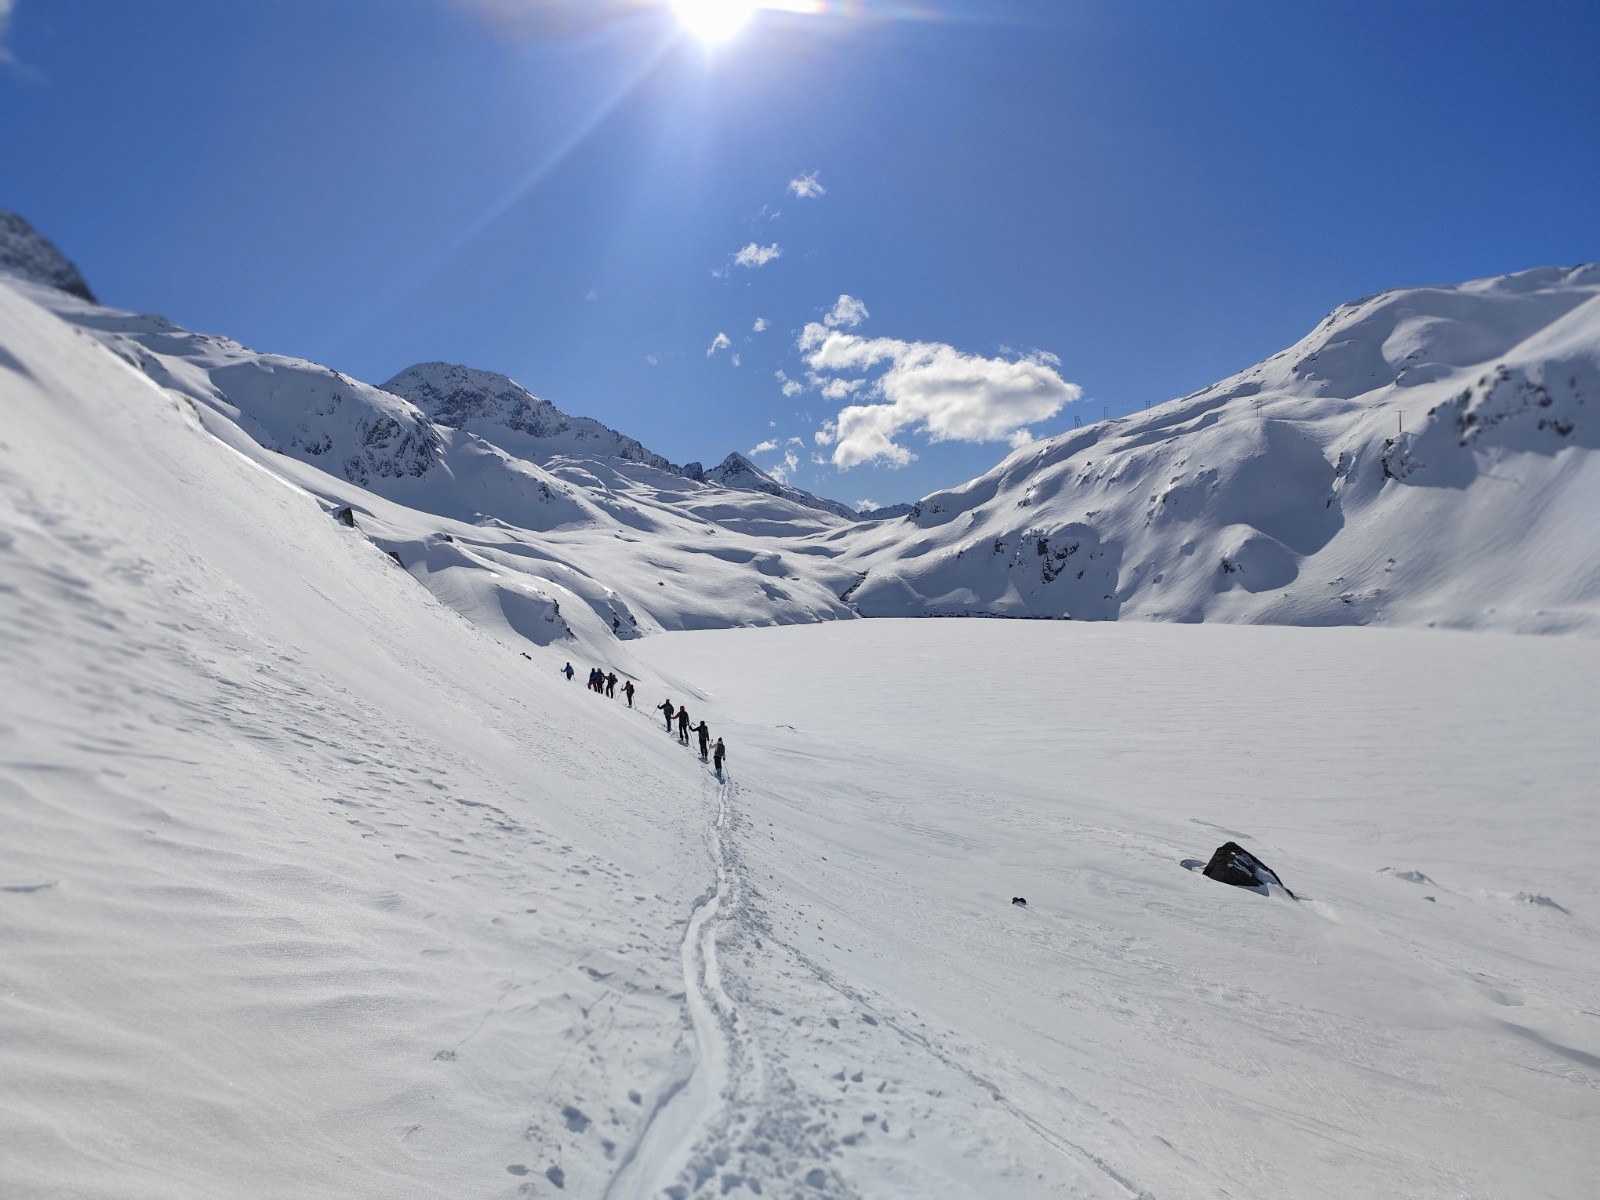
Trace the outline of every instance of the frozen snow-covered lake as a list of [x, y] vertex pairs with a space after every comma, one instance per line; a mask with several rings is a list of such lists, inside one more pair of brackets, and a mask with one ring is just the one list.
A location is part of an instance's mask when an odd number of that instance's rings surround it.
[[[1595, 940], [1600, 646], [1590, 641], [1402, 631], [980, 621], [874, 622], [668, 635], [638, 650], [730, 743], [740, 865], [752, 881], [749, 908], [820, 975], [856, 990], [930, 1069], [892, 1104], [891, 1129], [918, 1129], [958, 1194], [1342, 1195], [1585, 1195], [1600, 1161], [1600, 957]], [[1233, 837], [1257, 852], [1304, 898], [1300, 904], [1225, 888], [1179, 866]], [[762, 1036], [784, 1060], [807, 1060], [802, 1030], [818, 1002], [781, 1001]], [[872, 1069], [890, 1040], [875, 1029], [859, 1048], [794, 1070]], [[760, 1011], [784, 978], [758, 955], [749, 965], [750, 1004]], [[888, 1194], [889, 1169], [857, 1180], [863, 1195]]]

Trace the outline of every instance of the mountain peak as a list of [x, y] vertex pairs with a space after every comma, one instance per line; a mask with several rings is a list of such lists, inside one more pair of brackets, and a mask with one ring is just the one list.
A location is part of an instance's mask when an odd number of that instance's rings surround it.
[[0, 209], [0, 271], [18, 276], [32, 282], [52, 287], [92, 303], [98, 302], [76, 267], [47, 239], [19, 214]]
[[761, 492], [854, 521], [859, 519], [859, 514], [844, 504], [818, 496], [783, 482], [764, 471], [742, 453], [733, 451], [718, 466], [704, 472], [704, 479], [708, 482], [735, 489]]
[[435, 423], [475, 433], [530, 461], [545, 463], [557, 456], [624, 459], [675, 472], [678, 468], [634, 439], [589, 418], [570, 416], [504, 374], [450, 363], [432, 362], [412, 365], [382, 385], [384, 390], [403, 397], [420, 407]]

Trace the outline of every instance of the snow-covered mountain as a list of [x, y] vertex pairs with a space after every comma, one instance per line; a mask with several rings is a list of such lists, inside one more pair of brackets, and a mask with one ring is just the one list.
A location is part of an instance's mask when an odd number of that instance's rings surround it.
[[759, 492], [778, 497], [849, 520], [858, 520], [858, 514], [846, 505], [821, 497], [778, 480], [758, 467], [746, 456], [738, 452], [731, 452], [718, 466], [701, 472], [702, 478], [726, 487]]
[[837, 596], [843, 585], [827, 554], [795, 543], [846, 524], [845, 518], [786, 496], [688, 476], [632, 439], [587, 419], [569, 417], [502, 376], [434, 363], [403, 371], [393, 384], [423, 403], [307, 361], [253, 351], [225, 337], [194, 333], [158, 317], [136, 315], [90, 303], [55, 286], [56, 273], [9, 278], [11, 285], [190, 405], [213, 434], [269, 471], [320, 498], [331, 512], [344, 512], [384, 549], [398, 556], [438, 598], [503, 639], [543, 644], [584, 631], [627, 638], [652, 630], [738, 624], [789, 623], [851, 616]]
[[775, 479], [736, 452], [711, 469], [676, 466], [624, 433], [563, 412], [503, 375], [436, 362], [409, 367], [379, 389], [323, 367], [90, 303], [69, 264], [24, 225], [9, 225], [16, 286], [200, 409], [216, 436], [339, 509], [349, 507], [446, 602], [510, 635], [546, 641], [587, 622], [616, 633], [872, 616], [967, 615], [1307, 624], [1432, 624], [1529, 632], [1600, 631], [1600, 530], [1590, 516], [1600, 502], [1600, 266], [1541, 269], [1454, 286], [1400, 289], [1341, 307], [1297, 345], [1193, 395], [1022, 447], [980, 478], [926, 497], [903, 513], [861, 514]]
[[1402, 289], [1345, 305], [1298, 344], [1227, 380], [1139, 415], [1097, 424], [1021, 448], [980, 479], [925, 497], [906, 518], [862, 530], [842, 560], [862, 575], [849, 600], [864, 615], [984, 614], [1095, 619], [1225, 620], [1287, 624], [1432, 624], [1527, 631], [1600, 630], [1600, 419], [1600, 265], [1539, 270], [1457, 286]]
[[647, 449], [641, 443], [591, 419], [570, 416], [502, 374], [438, 362], [413, 365], [382, 384], [384, 390], [411, 400], [436, 424], [466, 431], [497, 445], [522, 459], [544, 465], [557, 456], [577, 458], [614, 458], [667, 470], [677, 469], [667, 459]]

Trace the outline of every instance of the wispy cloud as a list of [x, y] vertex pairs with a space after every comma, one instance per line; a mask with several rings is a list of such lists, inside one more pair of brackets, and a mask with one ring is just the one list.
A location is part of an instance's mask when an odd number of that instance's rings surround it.
[[869, 382], [864, 378], [849, 379], [836, 377], [827, 380], [823, 383], [820, 390], [823, 397], [830, 400], [838, 401], [846, 399], [865, 386]]
[[790, 481], [800, 465], [799, 456], [790, 448], [784, 452], [782, 464], [766, 468], [767, 473], [780, 483], [786, 484]]
[[760, 333], [766, 331], [769, 327], [769, 322], [764, 318], [759, 317], [755, 319], [753, 326], [753, 332]]
[[760, 268], [782, 256], [782, 250], [777, 242], [764, 247], [752, 241], [736, 253], [733, 260], [736, 265], [747, 268]]
[[752, 456], [769, 452], [778, 449], [778, 442], [769, 439], [759, 443], [748, 451], [748, 454]]
[[880, 402], [849, 404], [813, 435], [818, 445], [832, 446], [832, 462], [842, 470], [872, 461], [902, 467], [916, 457], [897, 437], [908, 432], [920, 433], [930, 441], [1026, 442], [1028, 425], [1048, 419], [1081, 396], [1081, 388], [1059, 376], [1053, 356], [1037, 353], [1008, 358], [989, 358], [965, 353], [947, 344], [861, 337], [817, 322], [806, 325], [797, 344], [814, 376], [831, 376], [822, 386], [823, 394], [836, 400], [859, 390]]
[[804, 387], [799, 381], [789, 378], [782, 369], [775, 371], [775, 377], [780, 381], [782, 394], [790, 399], [804, 392]]
[[15, 11], [15, 0], [0, 0], [0, 64], [12, 64], [16, 61], [6, 42], [9, 26]]
[[859, 299], [846, 294], [841, 294], [831, 310], [823, 318], [823, 324], [831, 328], [855, 328], [871, 315], [864, 303]]
[[819, 181], [820, 170], [808, 173], [804, 173], [789, 181], [788, 190], [796, 196], [803, 199], [819, 198], [826, 194], [826, 189]]
[[706, 357], [712, 357], [720, 351], [730, 348], [732, 344], [731, 340], [725, 332], [719, 332], [712, 341], [706, 352]]

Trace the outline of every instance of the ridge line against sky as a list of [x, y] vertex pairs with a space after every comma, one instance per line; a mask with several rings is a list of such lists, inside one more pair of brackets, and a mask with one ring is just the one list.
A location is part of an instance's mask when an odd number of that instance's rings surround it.
[[[0, 197], [58, 243], [107, 301], [379, 380], [416, 361], [449, 360], [508, 374], [572, 413], [597, 417], [680, 463], [763, 445], [761, 468], [822, 496], [906, 500], [979, 474], [1024, 440], [1191, 392], [1292, 344], [1337, 304], [1375, 291], [1600, 258], [1588, 198], [1600, 190], [1600, 141], [1571, 132], [1600, 128], [1600, 11], [1559, 2], [1510, 17], [1491, 3], [1350, 4], [1328, 14], [1247, 1], [1205, 6], [984, 0], [760, 6], [725, 44], [708, 48], [682, 32], [663, 0], [403, 0], [376, 23], [368, 0], [221, 7], [180, 0], [108, 8], [91, 0], [0, 0]], [[1482, 146], [1514, 144], [1518, 157], [1485, 160]], [[1483, 88], [1478, 65], [1518, 87]], [[861, 307], [854, 324], [836, 316], [845, 297]]]

